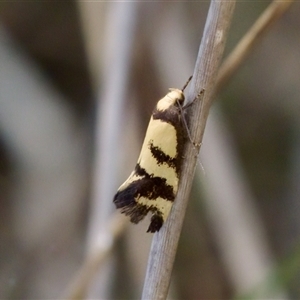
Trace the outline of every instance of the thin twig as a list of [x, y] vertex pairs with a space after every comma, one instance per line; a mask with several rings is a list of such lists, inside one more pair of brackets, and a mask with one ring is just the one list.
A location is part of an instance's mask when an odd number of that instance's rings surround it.
[[103, 263], [111, 253], [114, 246], [117, 240], [126, 227], [127, 227], [128, 221], [124, 216], [116, 212], [112, 217], [109, 225], [108, 226], [108, 232], [110, 235], [111, 240], [108, 243], [101, 245], [101, 248], [89, 255], [82, 266], [69, 285], [62, 298], [63, 299], [68, 299], [72, 300], [79, 299], [83, 299], [86, 292], [87, 287], [94, 277], [100, 268]]
[[260, 16], [254, 24], [244, 36], [235, 48], [226, 59], [220, 68], [217, 79], [216, 88], [216, 92], [219, 92], [227, 83], [232, 77], [251, 52], [256, 44], [258, 43], [261, 38], [267, 31], [287, 10], [294, 1], [295, 0], [288, 0], [280, 1], [274, 0]]
[[[194, 140], [197, 144], [201, 144], [207, 117], [210, 106], [212, 101], [211, 97], [224, 47], [227, 34], [235, 5], [235, 1], [220, 1], [212, 0], [208, 14], [201, 45], [200, 47], [190, 91], [187, 98], [189, 101], [193, 100], [202, 89], [206, 89], [203, 99], [203, 105], [197, 101], [191, 115], [191, 124], [190, 128], [192, 136], [195, 136]], [[185, 155], [186, 159], [183, 165], [182, 176], [179, 187], [178, 194], [170, 214], [165, 224], [158, 233], [154, 234], [150, 253], [142, 299], [165, 299], [167, 296], [173, 264], [189, 195], [195, 170], [198, 153], [195, 153], [195, 148], [188, 142]]]

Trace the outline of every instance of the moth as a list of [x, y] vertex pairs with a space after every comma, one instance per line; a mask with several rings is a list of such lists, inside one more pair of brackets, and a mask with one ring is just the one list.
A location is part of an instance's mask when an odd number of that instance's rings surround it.
[[188, 107], [183, 105], [185, 99], [184, 90], [190, 81], [191, 77], [182, 89], [170, 88], [166, 96], [159, 100], [152, 114], [146, 133], [140, 154], [135, 168], [128, 178], [119, 188], [113, 200], [116, 206], [121, 212], [130, 217], [131, 222], [138, 223], [150, 212], [152, 213], [151, 221], [147, 232], [154, 232], [159, 231], [168, 216], [177, 193], [180, 176], [183, 157], [183, 152], [186, 140], [186, 124], [183, 115], [183, 109]]

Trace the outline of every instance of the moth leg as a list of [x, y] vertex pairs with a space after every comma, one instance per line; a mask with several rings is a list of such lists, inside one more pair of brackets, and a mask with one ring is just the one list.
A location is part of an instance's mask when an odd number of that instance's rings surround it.
[[[182, 107], [178, 101], [177, 102], [181, 114], [181, 118], [183, 123], [186, 130], [186, 132], [190, 141], [194, 146], [196, 149], [200, 147], [200, 144], [195, 143], [192, 138], [188, 127], [187, 122], [184, 115], [184, 110], [194, 104], [195, 101], [201, 97], [203, 99], [204, 94], [205, 90], [203, 89], [202, 89], [199, 94], [195, 97], [193, 101], [192, 101], [188, 104]], [[203, 101], [201, 105], [202, 107], [203, 103]]]
[[187, 123], [184, 115], [183, 108], [178, 101], [177, 101], [181, 116], [181, 119], [185, 128], [186, 132], [191, 143], [195, 146], [195, 144], [192, 139]]

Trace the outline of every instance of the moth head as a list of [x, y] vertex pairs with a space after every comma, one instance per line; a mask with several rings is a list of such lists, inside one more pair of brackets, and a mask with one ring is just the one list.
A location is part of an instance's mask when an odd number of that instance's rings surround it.
[[178, 105], [178, 103], [182, 106], [184, 102], [185, 98], [183, 91], [178, 89], [172, 88], [168, 89], [171, 91], [166, 95], [169, 95], [172, 100], [173, 100], [172, 104], [174, 105]]
[[185, 99], [183, 92], [181, 90], [173, 88], [169, 88], [170, 91], [165, 97], [158, 101], [157, 105], [157, 109], [161, 111], [162, 111], [166, 110], [172, 106], [182, 105]]

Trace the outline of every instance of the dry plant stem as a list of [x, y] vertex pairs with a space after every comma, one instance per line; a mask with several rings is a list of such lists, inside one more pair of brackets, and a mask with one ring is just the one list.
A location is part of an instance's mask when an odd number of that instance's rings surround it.
[[93, 255], [89, 255], [80, 269], [71, 282], [69, 286], [62, 299], [83, 299], [86, 292], [87, 287], [101, 267], [102, 264], [108, 256], [111, 253], [116, 241], [121, 234], [127, 226], [128, 220], [122, 215], [116, 212], [111, 219], [108, 230], [111, 235], [111, 243], [105, 244], [107, 245], [98, 251], [95, 251]]
[[255, 45], [266, 32], [287, 10], [294, 1], [295, 0], [290, 0], [278, 1], [274, 0], [261, 15], [250, 29], [244, 36], [235, 48], [226, 59], [220, 68], [217, 79], [216, 88], [216, 92], [219, 92], [227, 83], [232, 77], [251, 52]]
[[[212, 101], [211, 97], [218, 69], [223, 52], [225, 43], [235, 4], [235, 1], [217, 1], [213, 0], [211, 2], [201, 44], [198, 55], [193, 78], [187, 100], [192, 101], [201, 90], [205, 88], [205, 93], [203, 99], [203, 104], [196, 100], [190, 120], [190, 126], [191, 134], [197, 144], [201, 144], [209, 109]], [[182, 176], [179, 187], [178, 194], [170, 214], [165, 224], [158, 233], [154, 235], [152, 243], [143, 292], [142, 299], [146, 300], [153, 299], [166, 299], [170, 282], [171, 274], [178, 243], [186, 208], [191, 188], [192, 181], [195, 171], [197, 158], [198, 154], [192, 144], [188, 142], [185, 155], [186, 159], [183, 165]]]

